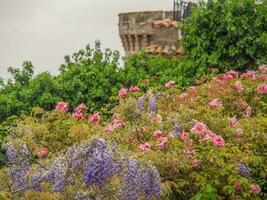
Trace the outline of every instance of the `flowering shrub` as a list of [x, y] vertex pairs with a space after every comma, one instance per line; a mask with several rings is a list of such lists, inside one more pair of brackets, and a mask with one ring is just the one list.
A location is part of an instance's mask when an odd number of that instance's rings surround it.
[[[61, 109], [56, 109], [51, 112], [45, 112], [38, 108], [28, 117], [24, 117], [9, 136], [6, 144], [7, 152], [7, 167], [1, 169], [0, 177], [8, 182], [0, 184], [1, 194], [15, 197], [36, 198], [47, 195], [51, 198], [80, 199], [84, 198], [117, 199], [255, 199], [267, 199], [267, 183], [266, 132], [267, 97], [265, 92], [259, 92], [258, 87], [264, 85], [267, 79], [266, 70], [250, 71], [240, 75], [234, 71], [219, 75], [210, 81], [199, 86], [191, 86], [182, 92], [174, 85], [167, 81], [162, 85], [152, 88], [145, 93], [139, 90], [127, 90], [122, 99], [118, 94], [119, 104], [112, 111], [112, 117], [102, 116], [98, 113], [92, 113], [82, 104], [72, 111], [67, 112]], [[75, 117], [76, 114], [82, 114], [83, 118]], [[166, 83], [172, 87], [165, 87]]]

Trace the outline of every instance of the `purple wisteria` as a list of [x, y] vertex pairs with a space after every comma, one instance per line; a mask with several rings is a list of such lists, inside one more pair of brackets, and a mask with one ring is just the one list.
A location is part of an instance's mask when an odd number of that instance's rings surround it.
[[138, 200], [141, 195], [145, 200], [155, 199], [158, 199], [160, 196], [162, 188], [161, 187], [161, 181], [160, 176], [156, 168], [151, 166], [149, 167], [138, 166], [138, 162], [135, 160], [129, 160], [128, 162], [128, 166], [127, 173], [124, 173], [123, 176], [122, 181], [124, 186], [122, 189], [122, 199], [133, 200]]
[[251, 178], [249, 170], [246, 165], [242, 163], [238, 163], [237, 167], [240, 174], [242, 176], [250, 180]]
[[[94, 140], [90, 143], [82, 144], [76, 144], [69, 148], [65, 154], [57, 157], [49, 168], [38, 166], [37, 170], [32, 170], [30, 163], [30, 155], [26, 145], [21, 145], [20, 148], [16, 149], [13, 144], [7, 144], [7, 156], [10, 167], [10, 175], [14, 191], [22, 197], [26, 190], [42, 191], [42, 183], [48, 183], [52, 188], [53, 192], [61, 192], [64, 196], [64, 191], [65, 187], [74, 184], [78, 181], [82, 181], [86, 189], [87, 188], [97, 188], [101, 192], [96, 195], [99, 196], [107, 195], [104, 191], [107, 185], [111, 183], [113, 177], [115, 176], [121, 181], [121, 190], [113, 193], [112, 195], [118, 196], [122, 199], [136, 200], [142, 197], [147, 200], [153, 198], [158, 199], [161, 193], [160, 178], [159, 174], [155, 168], [151, 166], [147, 167], [142, 166], [137, 160], [126, 160], [122, 157], [116, 154], [116, 150], [109, 148], [105, 140], [100, 138]], [[90, 199], [86, 191], [82, 192], [78, 192], [72, 197], [75, 199]], [[81, 179], [76, 179], [81, 176]]]

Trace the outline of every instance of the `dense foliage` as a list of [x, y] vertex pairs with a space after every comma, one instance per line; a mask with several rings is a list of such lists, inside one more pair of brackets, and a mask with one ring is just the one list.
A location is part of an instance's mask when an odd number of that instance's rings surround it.
[[[163, 199], [262, 199], [267, 197], [266, 147], [267, 87], [267, 66], [261, 66], [259, 71], [248, 71], [240, 75], [234, 71], [227, 72], [202, 85], [189, 87], [185, 92], [181, 92], [173, 81], [169, 81], [164, 85], [153, 87], [143, 93], [137, 86], [129, 88], [121, 88], [118, 95], [120, 102], [112, 111], [112, 117], [102, 116], [98, 113], [92, 113], [85, 104], [80, 104], [70, 113], [68, 103], [60, 102], [52, 112], [47, 112], [40, 108], [35, 108], [30, 116], [21, 118], [8, 138], [6, 145], [8, 158], [5, 162], [9, 165], [1, 170], [0, 176], [2, 180], [9, 180], [0, 184], [2, 198], [47, 199], [81, 199], [83, 195], [88, 198], [99, 199], [149, 199], [153, 197]], [[158, 184], [160, 174], [161, 186]], [[72, 170], [77, 166], [79, 170]]]
[[199, 67], [199, 70], [203, 70], [209, 67], [215, 67], [222, 71], [233, 69], [243, 71], [248, 68], [255, 69], [259, 63], [266, 63], [267, 61], [267, 7], [267, 1], [245, 0], [211, 0], [206, 4], [204, 4], [195, 10], [182, 27], [182, 32], [184, 36], [184, 40], [183, 45], [185, 48], [188, 58], [194, 61], [194, 65]]

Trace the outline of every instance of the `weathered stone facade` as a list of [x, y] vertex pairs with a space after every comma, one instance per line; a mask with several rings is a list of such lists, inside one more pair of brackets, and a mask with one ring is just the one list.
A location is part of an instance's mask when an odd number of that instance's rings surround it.
[[175, 55], [178, 56], [183, 54], [182, 49], [179, 45], [178, 41], [181, 37], [179, 33], [178, 27], [178, 23], [175, 21], [173, 21], [173, 11], [148, 11], [146, 12], [137, 12], [123, 13], [119, 14], [119, 32], [125, 52], [126, 56], [128, 56], [144, 48], [151, 54], [162, 54], [168, 57]]

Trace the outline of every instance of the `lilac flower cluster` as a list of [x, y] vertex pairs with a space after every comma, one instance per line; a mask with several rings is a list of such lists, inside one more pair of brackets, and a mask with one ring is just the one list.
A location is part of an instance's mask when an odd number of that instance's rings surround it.
[[242, 163], [238, 163], [237, 167], [240, 174], [242, 176], [250, 180], [251, 178], [249, 170], [246, 165]]
[[86, 185], [86, 186], [90, 186], [94, 184], [98, 186], [101, 190], [104, 186], [107, 179], [115, 174], [116, 170], [116, 166], [114, 161], [112, 152], [108, 149], [106, 144], [104, 141], [100, 140], [96, 143], [93, 154], [90, 161], [86, 163], [85, 169], [84, 172], [83, 179]]
[[[42, 174], [40, 168], [37, 172], [30, 176], [29, 172], [32, 171], [29, 164], [30, 157], [26, 145], [22, 145], [19, 152], [24, 159], [20, 160], [15, 148], [11, 143], [7, 147], [7, 156], [10, 164], [11, 162], [10, 175], [14, 186], [16, 190], [24, 191], [30, 189], [36, 191], [42, 191], [41, 184], [43, 182], [49, 183], [52, 187], [54, 192], [64, 192], [64, 188], [68, 185], [74, 183], [77, 174], [82, 174], [84, 184], [88, 187], [97, 186], [102, 192], [112, 176], [116, 176], [121, 179], [123, 189], [120, 196], [124, 197], [123, 199], [135, 200], [142, 196], [146, 199], [157, 198], [159, 197], [161, 191], [159, 174], [155, 168], [151, 167], [147, 168], [140, 166], [136, 160], [130, 160], [127, 162], [120, 156], [115, 156], [115, 151], [109, 148], [104, 139], [96, 139], [90, 144], [86, 144], [74, 145], [68, 149], [64, 156], [58, 157], [52, 164], [49, 169], [44, 170]], [[89, 197], [78, 192], [75, 199], [89, 199]], [[14, 167], [15, 163], [20, 163], [19, 167]], [[26, 174], [28, 178], [26, 180]]]
[[13, 144], [9, 143], [5, 146], [7, 146], [7, 151], [6, 153], [8, 161], [9, 168], [9, 172], [14, 190], [20, 191], [20, 194], [24, 194], [25, 186], [29, 185], [26, 177], [27, 175], [30, 171], [30, 162], [29, 164], [30, 159], [29, 152], [25, 144], [21, 145], [19, 149], [17, 151]]
[[182, 131], [181, 126], [182, 125], [176, 124], [174, 124], [173, 129], [171, 133], [171, 135], [175, 137], [179, 137], [181, 134], [181, 129]]
[[145, 103], [145, 96], [141, 96], [143, 97], [139, 97], [136, 104], [136, 110], [138, 111], [142, 111], [144, 107]]
[[161, 183], [160, 176], [156, 168], [154, 167], [139, 167], [137, 161], [135, 160], [129, 160], [127, 173], [123, 174], [122, 182], [124, 186], [122, 189], [122, 199], [137, 200], [138, 200], [141, 195], [146, 200], [154, 199], [158, 199], [160, 196], [162, 188], [161, 187]]
[[148, 112], [149, 114], [153, 114], [156, 113], [156, 97], [153, 95], [152, 94], [149, 98], [148, 108]]

